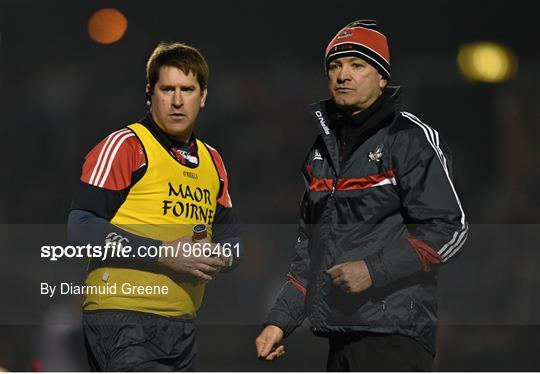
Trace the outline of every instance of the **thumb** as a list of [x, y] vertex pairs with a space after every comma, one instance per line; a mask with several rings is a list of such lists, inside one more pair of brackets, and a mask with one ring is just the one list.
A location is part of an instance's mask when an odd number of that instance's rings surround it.
[[333, 277], [336, 275], [336, 271], [344, 265], [342, 264], [337, 264], [326, 270], [326, 273]]
[[270, 336], [267, 335], [264, 340], [264, 343], [260, 352], [260, 356], [262, 357], [266, 357], [271, 352], [273, 347], [275, 343], [274, 339], [271, 339]]
[[256, 339], [255, 341], [257, 350], [258, 357], [263, 357], [265, 356], [264, 351], [265, 353], [266, 342], [268, 341], [267, 332], [263, 330], [260, 334]]
[[265, 340], [261, 333], [256, 339], [255, 341], [257, 352], [258, 357], [260, 357], [263, 349], [264, 347]]

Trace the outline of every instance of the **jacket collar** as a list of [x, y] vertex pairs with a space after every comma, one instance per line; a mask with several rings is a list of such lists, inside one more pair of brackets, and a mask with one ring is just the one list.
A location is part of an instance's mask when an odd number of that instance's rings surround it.
[[[346, 121], [360, 125], [375, 114], [380, 113], [381, 106], [385, 107], [391, 105], [392, 111], [396, 111], [399, 104], [399, 100], [401, 95], [401, 86], [390, 86], [385, 89], [384, 94], [371, 106], [364, 111], [352, 117], [348, 117], [339, 112], [337, 107], [331, 99], [322, 100], [309, 105], [309, 111], [313, 118], [319, 132], [328, 150], [331, 162], [337, 176], [340, 171], [338, 135], [336, 131], [339, 122]], [[373, 131], [373, 128], [379, 125], [379, 121], [370, 121], [369, 125], [362, 128], [361, 132]]]
[[327, 99], [308, 105], [309, 111], [313, 118], [317, 126], [317, 128], [325, 144], [328, 151], [332, 166], [336, 175], [339, 175], [339, 151], [335, 129], [332, 128], [331, 123], [331, 116], [334, 111], [335, 105], [331, 99]]
[[183, 165], [193, 168], [198, 165], [198, 148], [194, 132], [187, 143], [180, 142], [164, 132], [154, 121], [149, 111], [140, 122], [150, 131], [154, 137], [165, 149], [174, 158]]

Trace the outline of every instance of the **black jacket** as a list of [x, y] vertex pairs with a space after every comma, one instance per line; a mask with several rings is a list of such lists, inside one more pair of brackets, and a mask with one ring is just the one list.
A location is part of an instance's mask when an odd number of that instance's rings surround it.
[[[363, 332], [397, 333], [413, 337], [422, 343], [434, 354], [437, 315], [436, 292], [436, 269], [459, 253], [467, 237], [467, 225], [462, 207], [452, 182], [451, 162], [448, 150], [437, 132], [410, 113], [398, 111], [400, 89], [389, 87], [368, 110], [352, 118], [341, 115], [331, 100], [312, 104], [309, 109], [320, 132], [302, 167], [307, 187], [302, 200], [296, 255], [291, 265], [288, 279], [269, 315], [266, 323], [280, 326], [287, 336], [308, 317], [316, 335]], [[360, 294], [347, 294], [333, 284], [326, 270], [336, 264], [356, 260], [365, 260], [374, 286]]]

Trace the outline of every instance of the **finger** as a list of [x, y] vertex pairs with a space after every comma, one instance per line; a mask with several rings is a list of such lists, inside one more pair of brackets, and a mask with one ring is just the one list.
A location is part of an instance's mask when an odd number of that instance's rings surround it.
[[264, 346], [265, 340], [259, 335], [256, 339], [255, 341], [257, 352], [258, 357], [261, 357]]
[[197, 269], [208, 275], [216, 273], [219, 269], [205, 264], [200, 263], [196, 265], [196, 269]]
[[221, 267], [225, 266], [225, 264], [223, 260], [217, 257], [199, 257], [197, 259], [199, 263], [203, 263], [203, 264], [212, 266], [217, 267]]
[[326, 270], [326, 273], [333, 279], [337, 276], [338, 276], [339, 269], [334, 268], [336, 267], [329, 268], [331, 269]]
[[266, 333], [263, 329], [263, 332], [257, 337], [255, 342], [256, 344], [258, 357], [261, 358], [265, 358], [268, 354], [270, 350], [267, 351], [266, 347], [267, 345], [267, 340]]
[[337, 276], [338, 277], [333, 278], [333, 282], [335, 285], [339, 285], [347, 283], [346, 279], [341, 275]]
[[277, 353], [277, 357], [281, 357], [285, 352], [285, 349], [283, 345], [280, 345], [280, 346], [276, 348], [275, 352]]
[[280, 357], [284, 352], [284, 347], [285, 346], [281, 345], [269, 354], [266, 358], [267, 361], [271, 361]]
[[206, 281], [210, 281], [213, 279], [210, 275], [206, 274], [201, 271], [197, 269], [194, 269], [190, 271], [190, 275], [191, 274], [196, 277]]
[[266, 358], [271, 352], [274, 344], [271, 340], [271, 339], [268, 338], [264, 340], [264, 344], [262, 349], [261, 352], [260, 356]]
[[351, 289], [349, 285], [345, 283], [340, 285], [340, 288], [347, 293], [350, 293]]
[[326, 273], [330, 275], [333, 274], [337, 265], [335, 265], [330, 268], [326, 270]]
[[340, 270], [343, 265], [344, 264], [337, 264], [330, 268], [326, 271], [327, 273], [328, 274], [333, 278], [339, 275], [341, 272]]

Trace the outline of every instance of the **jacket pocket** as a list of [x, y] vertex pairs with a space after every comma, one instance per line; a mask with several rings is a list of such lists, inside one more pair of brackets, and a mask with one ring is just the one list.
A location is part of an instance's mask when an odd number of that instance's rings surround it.
[[329, 308], [331, 312], [328, 319], [328, 324], [332, 326], [365, 326], [364, 330], [379, 332], [395, 331], [408, 329], [413, 324], [418, 311], [416, 303], [410, 296], [407, 290], [402, 290], [389, 294], [380, 294], [377, 289], [372, 289], [362, 294], [347, 294], [338, 289], [334, 289], [328, 299]]

